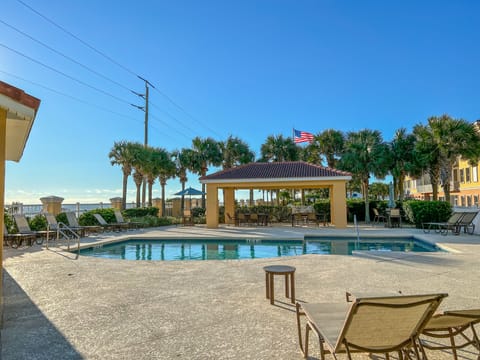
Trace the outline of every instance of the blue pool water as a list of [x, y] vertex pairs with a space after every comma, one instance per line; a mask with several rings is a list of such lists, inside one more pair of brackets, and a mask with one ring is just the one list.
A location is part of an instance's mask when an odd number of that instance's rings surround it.
[[276, 241], [272, 240], [234, 240], [220, 239], [213, 240], [201, 239], [171, 239], [153, 240], [149, 239], [131, 240], [81, 250], [81, 255], [115, 259], [164, 261], [173, 260], [213, 260], [267, 258], [280, 257], [309, 254], [325, 254], [352, 255], [352, 251], [390, 251], [413, 252], [431, 252], [442, 251], [439, 247], [412, 237], [406, 238], [384, 239], [363, 239], [359, 242], [352, 238], [331, 239], [321, 238], [306, 238], [305, 241], [297, 240]]

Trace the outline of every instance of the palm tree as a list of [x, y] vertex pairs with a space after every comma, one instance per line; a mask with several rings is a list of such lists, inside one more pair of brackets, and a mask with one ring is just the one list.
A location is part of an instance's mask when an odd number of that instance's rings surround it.
[[231, 136], [224, 142], [220, 142], [222, 153], [223, 158], [222, 165], [223, 169], [228, 169], [240, 165], [249, 163], [255, 161], [255, 155], [250, 149], [247, 143], [236, 137]]
[[136, 186], [136, 207], [141, 207], [141, 187], [145, 178], [145, 174], [150, 160], [148, 151], [142, 143], [136, 142], [132, 144], [132, 151], [134, 155], [134, 159], [132, 163], [132, 166], [134, 170], [133, 178]]
[[[192, 149], [182, 148], [184, 149], [172, 151], [172, 155], [176, 168], [176, 175], [179, 179], [181, 183], [182, 187], [182, 191], [185, 190], [185, 185], [188, 180], [187, 176], [187, 172], [190, 168], [192, 163], [192, 159], [194, 158], [194, 154]], [[185, 208], [184, 203], [184, 195], [182, 195], [181, 200], [181, 212], [182, 214]]]
[[175, 163], [172, 158], [172, 155], [164, 149], [157, 149], [160, 155], [158, 159], [159, 161], [158, 166], [159, 164], [159, 180], [161, 187], [162, 206], [161, 213], [162, 216], [165, 216], [165, 207], [166, 203], [165, 198], [165, 188], [168, 179], [173, 178], [176, 174], [176, 168]]
[[354, 178], [359, 179], [361, 183], [363, 196], [365, 201], [365, 219], [366, 223], [370, 223], [369, 206], [369, 181], [372, 173], [378, 179], [383, 178], [388, 172], [391, 163], [388, 146], [385, 144], [379, 131], [375, 130], [364, 129], [358, 132], [349, 132], [346, 139], [344, 152], [339, 164], [342, 169], [352, 172]]
[[285, 138], [281, 135], [275, 136], [270, 134], [267, 138], [264, 144], [261, 145], [261, 161], [271, 162], [295, 161], [299, 160], [299, 148], [294, 142], [291, 138]]
[[122, 196], [122, 209], [126, 209], [126, 202], [127, 190], [128, 178], [131, 174], [132, 170], [132, 165], [134, 160], [134, 156], [132, 147], [132, 143], [125, 141], [118, 141], [120, 142], [115, 142], [111, 150], [108, 155], [110, 159], [111, 165], [117, 165], [121, 166], [123, 175]]
[[[208, 170], [208, 165], [217, 166], [221, 166], [223, 158], [220, 143], [211, 138], [202, 139], [199, 137], [195, 137], [192, 141], [192, 147], [193, 153], [192, 166], [191, 170], [201, 176], [205, 176]], [[205, 184], [202, 184], [202, 207], [205, 208]]]
[[345, 136], [342, 131], [331, 129], [327, 129], [321, 133], [316, 136], [314, 142], [318, 144], [319, 150], [321, 154], [325, 155], [328, 167], [332, 168], [336, 168], [337, 159], [341, 156], [344, 146], [345, 140]]
[[[419, 138], [421, 154], [427, 159], [433, 188], [434, 182], [438, 189], [438, 184], [441, 183], [444, 191], [446, 201], [450, 201], [450, 188], [451, 172], [454, 164], [459, 156], [476, 163], [480, 157], [480, 136], [474, 125], [462, 119], [454, 119], [447, 115], [443, 115], [439, 117], [429, 117], [427, 126], [418, 125], [413, 129]], [[438, 199], [438, 191], [433, 190], [433, 196], [434, 200]], [[428, 151], [434, 153], [429, 155]]]
[[407, 133], [405, 128], [401, 128], [396, 131], [393, 139], [390, 144], [390, 150], [392, 158], [392, 167], [391, 171], [393, 178], [394, 189], [396, 190], [397, 198], [401, 201], [403, 201], [404, 195], [404, 182], [407, 174], [416, 175], [417, 163], [416, 158], [415, 147], [416, 139], [415, 135]]
[[156, 179], [159, 175], [160, 170], [159, 165], [161, 161], [161, 153], [160, 149], [148, 146], [146, 148], [147, 156], [147, 160], [143, 169], [144, 171], [144, 177], [146, 178], [148, 189], [148, 206], [152, 206], [152, 199], [153, 185]]

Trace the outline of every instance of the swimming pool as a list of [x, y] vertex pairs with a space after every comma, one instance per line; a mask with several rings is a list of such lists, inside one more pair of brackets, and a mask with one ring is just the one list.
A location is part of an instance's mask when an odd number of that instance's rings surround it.
[[303, 240], [283, 240], [233, 239], [163, 239], [159, 240], [143, 239], [127, 240], [102, 246], [97, 246], [81, 250], [80, 255], [114, 259], [163, 261], [182, 260], [217, 260], [267, 258], [291, 256], [307, 254], [324, 254], [351, 255], [355, 251], [391, 251], [414, 252], [433, 252], [442, 251], [439, 247], [424, 241], [412, 237], [383, 239], [377, 238], [363, 238], [359, 241], [353, 238], [314, 238], [310, 237]]

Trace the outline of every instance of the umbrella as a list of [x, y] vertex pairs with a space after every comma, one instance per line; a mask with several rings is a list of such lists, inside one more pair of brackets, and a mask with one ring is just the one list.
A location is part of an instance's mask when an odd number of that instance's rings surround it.
[[394, 199], [394, 190], [392, 182], [390, 182], [389, 187], [389, 198], [388, 207], [391, 208], [395, 208], [396, 206]]
[[204, 193], [203, 191], [195, 189], [191, 187], [187, 188], [174, 194], [175, 195], [181, 195], [179, 196], [189, 195], [190, 199], [190, 210], [191, 208], [191, 198], [192, 194], [194, 196], [203, 195]]

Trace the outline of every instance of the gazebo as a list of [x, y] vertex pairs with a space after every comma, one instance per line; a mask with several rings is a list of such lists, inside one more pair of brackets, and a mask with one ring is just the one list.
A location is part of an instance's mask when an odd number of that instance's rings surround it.
[[281, 162], [263, 163], [259, 162], [243, 165], [214, 173], [200, 178], [200, 182], [206, 185], [206, 220], [208, 228], [218, 228], [219, 209], [218, 194], [219, 189], [224, 190], [224, 199], [225, 213], [234, 213], [235, 203], [235, 190], [246, 189], [273, 190], [280, 189], [309, 189], [328, 188], [330, 195], [330, 211], [332, 224], [339, 228], [346, 228], [347, 224], [346, 203], [346, 182], [351, 180], [351, 174], [343, 171], [302, 162]]

